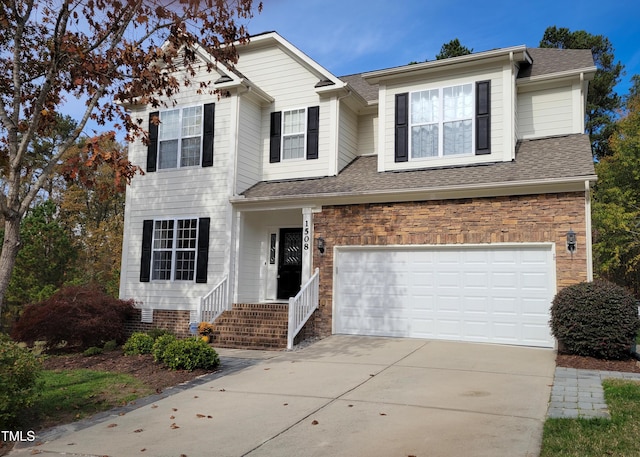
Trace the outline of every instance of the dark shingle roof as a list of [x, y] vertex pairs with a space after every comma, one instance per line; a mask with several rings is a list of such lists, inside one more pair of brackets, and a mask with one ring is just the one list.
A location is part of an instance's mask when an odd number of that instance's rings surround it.
[[479, 185], [503, 184], [576, 178], [592, 179], [595, 173], [589, 138], [583, 133], [542, 139], [520, 141], [516, 148], [516, 160], [509, 162], [500, 162], [480, 165], [381, 173], [377, 171], [377, 156], [366, 156], [357, 158], [337, 176], [320, 178], [284, 181], [260, 182], [243, 193], [247, 199], [255, 198], [321, 196], [326, 194], [357, 195], [372, 193], [428, 189], [432, 190]]
[[531, 65], [524, 66], [519, 70], [518, 78], [529, 77], [585, 68], [594, 67], [594, 62], [591, 50], [585, 49], [567, 49], [545, 48], [528, 48], [527, 50], [533, 61]]
[[355, 74], [353, 75], [343, 76], [339, 78], [344, 82], [348, 83], [350, 87], [363, 97], [367, 102], [376, 101], [378, 98], [378, 94], [379, 88], [377, 84], [370, 84], [362, 78], [362, 74]]

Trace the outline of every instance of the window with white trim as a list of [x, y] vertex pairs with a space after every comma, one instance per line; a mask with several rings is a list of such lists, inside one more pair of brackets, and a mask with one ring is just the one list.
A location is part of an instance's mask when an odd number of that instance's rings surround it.
[[462, 85], [412, 92], [410, 96], [410, 159], [416, 159], [457, 155], [474, 154], [474, 85], [470, 83]]
[[282, 156], [283, 160], [296, 159], [301, 159], [305, 158], [305, 137], [307, 128], [306, 125], [306, 109], [302, 108], [283, 112], [282, 123]]
[[154, 221], [152, 251], [152, 280], [193, 280], [195, 275], [196, 263], [198, 219], [159, 220]]
[[202, 105], [162, 111], [159, 114], [160, 123], [158, 131], [158, 169], [166, 169], [184, 167], [197, 166], [201, 164], [203, 113]]

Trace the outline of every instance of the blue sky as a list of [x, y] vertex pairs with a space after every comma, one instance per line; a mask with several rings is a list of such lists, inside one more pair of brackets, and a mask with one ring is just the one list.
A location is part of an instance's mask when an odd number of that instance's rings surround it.
[[537, 47], [546, 27], [554, 25], [603, 35], [609, 38], [615, 49], [616, 58], [624, 64], [627, 73], [617, 90], [620, 95], [627, 93], [630, 76], [640, 72], [640, 2], [636, 0], [539, 0], [535, 1], [493, 0], [397, 0], [263, 0], [264, 10], [249, 22], [249, 31], [253, 34], [269, 31], [277, 31], [285, 38], [335, 75], [339, 76], [407, 64], [411, 61], [433, 60], [443, 44], [455, 38], [475, 52], [518, 45]]

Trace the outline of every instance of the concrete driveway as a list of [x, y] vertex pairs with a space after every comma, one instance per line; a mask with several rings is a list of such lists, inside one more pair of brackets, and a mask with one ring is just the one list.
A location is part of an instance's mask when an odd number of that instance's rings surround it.
[[[553, 380], [555, 351], [543, 349], [424, 340], [342, 336], [332, 336], [299, 351], [261, 354], [264, 360], [162, 399], [145, 404], [123, 415], [113, 414], [81, 430], [63, 432], [38, 446], [15, 449], [10, 456], [32, 455], [32, 449], [53, 455], [166, 456], [350, 456], [430, 456], [484, 456], [533, 457], [539, 454], [542, 429]], [[227, 355], [239, 354], [221, 350], [223, 364]]]

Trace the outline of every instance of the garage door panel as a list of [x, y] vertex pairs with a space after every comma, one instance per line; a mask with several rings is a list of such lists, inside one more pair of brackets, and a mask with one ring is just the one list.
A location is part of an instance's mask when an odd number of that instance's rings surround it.
[[344, 333], [450, 339], [552, 347], [553, 343], [548, 324], [550, 303], [555, 291], [555, 264], [550, 246], [526, 246], [521, 247], [455, 247], [415, 249], [392, 248], [376, 249], [336, 250], [336, 278], [334, 324], [336, 333]]

